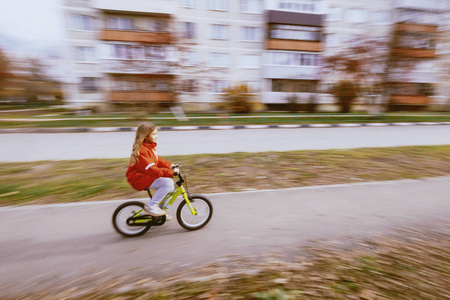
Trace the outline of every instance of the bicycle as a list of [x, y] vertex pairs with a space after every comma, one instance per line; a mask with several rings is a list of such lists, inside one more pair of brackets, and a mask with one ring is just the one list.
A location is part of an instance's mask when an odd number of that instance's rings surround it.
[[[179, 204], [176, 215], [177, 220], [181, 227], [187, 230], [192, 231], [200, 229], [207, 225], [211, 218], [213, 213], [213, 207], [211, 203], [205, 196], [199, 195], [189, 195], [184, 187], [185, 181], [180, 171], [178, 175], [177, 188], [166, 196], [159, 204], [166, 203], [162, 208], [166, 211], [175, 201], [181, 194], [184, 200]], [[126, 237], [135, 237], [140, 236], [147, 232], [153, 226], [162, 226], [166, 221], [166, 215], [158, 217], [146, 215], [142, 215], [144, 208], [144, 203], [137, 201], [129, 201], [118, 206], [115, 210], [112, 217], [113, 226], [117, 232]], [[150, 189], [146, 189], [151, 200], [152, 196]], [[182, 170], [180, 164], [173, 167], [178, 167]]]

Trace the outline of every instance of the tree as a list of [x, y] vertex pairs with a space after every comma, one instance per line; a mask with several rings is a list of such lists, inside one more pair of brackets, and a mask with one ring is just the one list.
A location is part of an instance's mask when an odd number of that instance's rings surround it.
[[341, 80], [333, 85], [331, 92], [338, 100], [342, 113], [350, 113], [353, 102], [358, 96], [360, 89], [358, 85], [352, 81], [348, 80]]
[[9, 59], [2, 49], [0, 47], [0, 98], [2, 98], [3, 91], [8, 81], [11, 76], [11, 64]]
[[400, 74], [404, 76], [411, 70], [412, 65], [412, 59], [398, 56], [394, 54], [394, 37], [373, 38], [371, 37], [360, 36], [349, 42], [349, 46], [335, 55], [325, 57], [324, 61], [323, 72], [328, 76], [332, 75], [345, 81], [352, 81], [355, 85], [359, 87], [359, 94], [367, 100], [367, 104], [372, 106], [376, 104], [374, 100], [376, 96], [381, 97], [381, 103], [385, 111], [389, 102], [391, 84], [393, 80], [393, 76]]

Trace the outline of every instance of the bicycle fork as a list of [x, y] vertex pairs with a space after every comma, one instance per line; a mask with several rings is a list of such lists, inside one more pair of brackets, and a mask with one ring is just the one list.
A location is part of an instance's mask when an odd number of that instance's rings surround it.
[[198, 214], [197, 210], [193, 207], [191, 201], [190, 201], [186, 192], [183, 186], [180, 186], [180, 190], [182, 195], [186, 202], [190, 210], [193, 215], [197, 215]]

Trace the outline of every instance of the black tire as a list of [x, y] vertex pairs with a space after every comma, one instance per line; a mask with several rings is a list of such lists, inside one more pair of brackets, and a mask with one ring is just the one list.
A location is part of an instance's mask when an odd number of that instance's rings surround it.
[[206, 197], [198, 195], [189, 196], [190, 201], [194, 207], [198, 211], [198, 215], [192, 215], [191, 211], [187, 205], [185, 200], [182, 201], [178, 207], [177, 212], [177, 220], [180, 225], [185, 229], [191, 231], [197, 230], [202, 228], [207, 225], [211, 218], [213, 213], [213, 208], [211, 203]]
[[116, 208], [113, 214], [112, 218], [112, 222], [114, 227], [117, 232], [126, 237], [135, 237], [140, 236], [147, 232], [151, 227], [151, 225], [135, 226], [129, 226], [127, 223], [127, 219], [133, 215], [136, 212], [144, 208], [144, 204], [140, 202], [136, 201], [131, 201], [122, 204]]

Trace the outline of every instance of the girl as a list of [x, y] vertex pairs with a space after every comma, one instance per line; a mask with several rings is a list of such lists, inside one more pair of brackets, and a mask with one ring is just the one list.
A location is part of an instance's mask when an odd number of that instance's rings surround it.
[[179, 174], [179, 170], [170, 162], [158, 156], [156, 151], [157, 129], [154, 124], [147, 122], [143, 122], [138, 126], [128, 169], [126, 173], [127, 180], [132, 187], [137, 190], [144, 190], [149, 188], [157, 190], [149, 202], [144, 208], [144, 213], [154, 216], [163, 216], [166, 212], [158, 206], [158, 203], [163, 200], [166, 195], [174, 190], [174, 183], [172, 177]]

